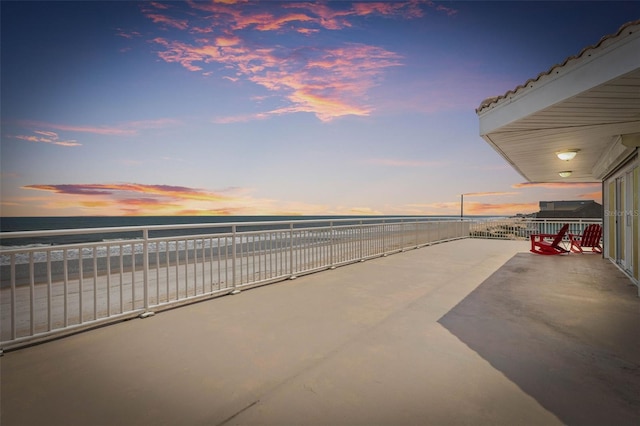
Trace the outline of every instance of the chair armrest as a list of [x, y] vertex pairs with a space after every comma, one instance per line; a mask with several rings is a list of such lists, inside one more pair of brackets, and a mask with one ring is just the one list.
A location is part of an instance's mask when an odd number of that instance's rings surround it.
[[531, 234], [530, 236], [532, 240], [536, 237], [541, 238], [539, 239], [550, 238], [554, 238], [558, 235], [556, 234]]

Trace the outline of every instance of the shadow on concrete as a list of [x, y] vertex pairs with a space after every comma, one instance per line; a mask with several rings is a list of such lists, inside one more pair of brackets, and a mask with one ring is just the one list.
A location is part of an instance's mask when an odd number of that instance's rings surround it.
[[596, 255], [538, 256], [526, 252], [516, 255], [438, 321], [443, 326], [566, 424], [571, 425], [640, 425], [640, 299], [637, 295], [637, 289], [626, 276], [608, 261]]

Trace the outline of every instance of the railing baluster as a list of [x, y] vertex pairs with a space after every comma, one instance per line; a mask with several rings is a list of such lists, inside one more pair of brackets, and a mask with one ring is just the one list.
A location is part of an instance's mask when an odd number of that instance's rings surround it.
[[35, 332], [35, 283], [34, 260], [34, 253], [30, 251], [29, 256], [29, 274], [30, 290], [29, 294], [30, 298], [30, 332], [32, 336]]
[[237, 255], [237, 251], [236, 232], [237, 230], [235, 225], [233, 225], [232, 228], [232, 266], [231, 264], [232, 272], [232, 286], [234, 290], [234, 292], [237, 287], [236, 269]]
[[11, 339], [15, 340], [17, 336], [17, 305], [16, 301], [17, 297], [16, 292], [16, 254], [12, 254], [10, 255], [11, 295]]
[[83, 250], [81, 246], [78, 250], [78, 263], [79, 277], [78, 286], [79, 308], [79, 324], [82, 324], [84, 320], [83, 309], [83, 274], [84, 276], [83, 267]]
[[93, 319], [96, 320], [97, 318], [98, 293], [97, 289], [98, 285], [97, 264], [97, 248], [93, 246], [92, 250], [93, 258]]
[[107, 290], [106, 294], [107, 302], [107, 317], [111, 317], [111, 246], [107, 244], [106, 249], [106, 270], [107, 268], [106, 277], [106, 282]]
[[123, 244], [119, 244], [119, 277], [120, 281], [119, 286], [119, 291], [120, 311], [121, 315], [124, 311], [124, 275], [123, 248]]
[[63, 253], [63, 264], [64, 286], [63, 292], [64, 314], [64, 328], [68, 327], [68, 322], [69, 318], [68, 313], [68, 250], [64, 248]]
[[52, 278], [51, 263], [51, 251], [47, 250], [46, 254], [47, 260], [46, 259], [47, 265], [47, 331], [51, 331], [53, 327], [52, 324], [52, 320], [53, 310], [52, 306], [53, 294]]

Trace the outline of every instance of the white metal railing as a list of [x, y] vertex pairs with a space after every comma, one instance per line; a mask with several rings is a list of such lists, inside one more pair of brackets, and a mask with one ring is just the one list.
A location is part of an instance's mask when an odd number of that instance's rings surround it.
[[[505, 218], [477, 221], [471, 221], [470, 230], [470, 238], [477, 238], [502, 239], [529, 239], [531, 234], [556, 234], [564, 224], [569, 224], [568, 233], [580, 235], [586, 226], [593, 223], [602, 224], [602, 219], [561, 218], [547, 219], [542, 219], [523, 217], [516, 217], [514, 218]], [[569, 239], [567, 234], [564, 239]]]
[[[16, 246], [5, 246], [0, 249], [0, 350], [23, 345], [41, 339], [68, 333], [112, 321], [143, 315], [174, 306], [231, 293], [245, 288], [279, 281], [310, 273], [434, 243], [468, 237], [472, 222], [456, 220], [436, 220], [425, 218], [372, 218], [357, 219], [277, 221], [111, 228], [104, 228], [0, 233], [3, 242], [16, 241]], [[72, 238], [81, 242], [50, 243]], [[29, 241], [30, 245], [19, 245], [19, 241]]]

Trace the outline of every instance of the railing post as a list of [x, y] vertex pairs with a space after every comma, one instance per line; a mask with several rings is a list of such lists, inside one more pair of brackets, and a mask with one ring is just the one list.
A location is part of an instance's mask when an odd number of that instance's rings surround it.
[[365, 260], [363, 258], [363, 241], [364, 237], [363, 232], [363, 223], [361, 219], [359, 222], [359, 260], [361, 261]]
[[148, 285], [149, 265], [148, 254], [149, 256], [148, 241], [148, 229], [144, 228], [143, 231], [143, 281], [144, 303], [144, 307], [146, 312], [149, 308], [149, 290]]
[[290, 238], [289, 262], [290, 264], [290, 279], [295, 279], [296, 277], [294, 271], [294, 226], [292, 221], [289, 226]]
[[335, 261], [334, 258], [334, 236], [333, 221], [330, 221], [330, 231], [329, 252], [330, 250], [329, 257], [329, 265], [333, 270]]

